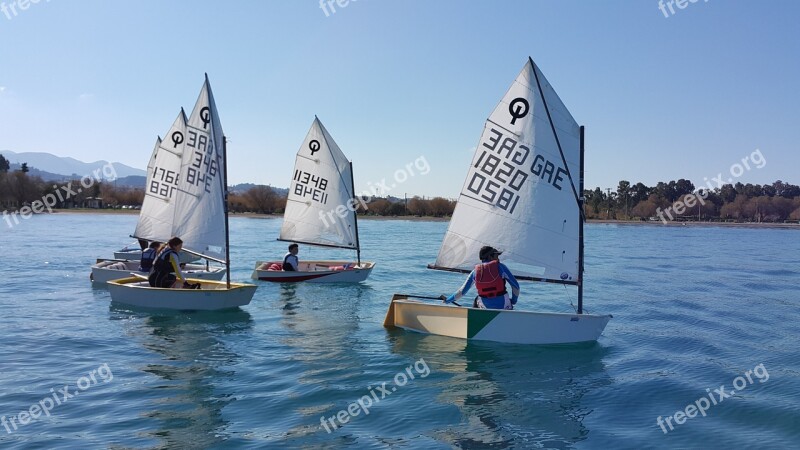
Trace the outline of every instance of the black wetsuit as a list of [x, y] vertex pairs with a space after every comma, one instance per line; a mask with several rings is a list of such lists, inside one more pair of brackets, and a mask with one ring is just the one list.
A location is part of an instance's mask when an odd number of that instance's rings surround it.
[[175, 273], [176, 269], [171, 258], [174, 254], [176, 262], [178, 259], [178, 255], [171, 247], [165, 247], [155, 259], [153, 266], [153, 270], [149, 277], [149, 282], [152, 287], [171, 288], [177, 279]]

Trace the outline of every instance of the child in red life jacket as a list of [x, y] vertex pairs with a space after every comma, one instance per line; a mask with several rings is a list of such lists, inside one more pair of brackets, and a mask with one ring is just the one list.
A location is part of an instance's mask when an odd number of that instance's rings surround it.
[[[478, 291], [477, 307], [487, 309], [506, 309], [511, 310], [517, 302], [520, 291], [519, 284], [512, 273], [504, 264], [500, 263], [498, 258], [501, 252], [489, 246], [485, 246], [480, 249], [479, 256], [482, 262], [476, 266], [460, 289], [452, 295], [443, 300], [446, 304], [457, 301], [466, 294], [474, 283]], [[506, 280], [511, 286], [512, 292], [510, 298], [505, 287]]]

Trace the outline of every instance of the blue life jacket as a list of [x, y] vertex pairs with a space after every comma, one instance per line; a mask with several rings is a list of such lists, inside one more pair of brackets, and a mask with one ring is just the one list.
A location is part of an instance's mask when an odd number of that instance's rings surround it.
[[139, 270], [144, 272], [148, 272], [152, 269], [154, 261], [156, 257], [156, 249], [152, 248], [146, 248], [142, 253]]

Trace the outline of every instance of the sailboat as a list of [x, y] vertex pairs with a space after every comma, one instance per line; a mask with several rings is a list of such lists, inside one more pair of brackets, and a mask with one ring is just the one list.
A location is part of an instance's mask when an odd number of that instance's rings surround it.
[[[187, 134], [187, 121], [185, 113], [182, 108], [167, 135], [167, 140], [163, 142], [159, 136], [148, 165], [148, 172], [146, 182], [146, 191], [138, 221], [133, 237], [143, 242], [152, 241], [165, 242], [174, 236], [173, 223], [181, 219], [175, 215], [175, 196]], [[139, 270], [141, 249], [137, 259], [98, 259], [92, 267], [90, 278], [93, 282], [103, 284], [112, 280], [126, 277], [132, 272], [146, 277], [149, 273]], [[225, 268], [206, 265], [188, 263], [200, 259], [196, 256], [184, 251], [181, 255], [181, 261], [187, 263], [184, 273], [189, 277], [210, 280], [219, 280], [225, 275]], [[218, 218], [209, 217], [207, 224], [224, 219], [219, 215]], [[185, 211], [191, 214], [203, 214], [204, 212]], [[191, 248], [194, 244], [188, 241], [187, 248]]]
[[364, 281], [371, 273], [375, 263], [361, 261], [352, 163], [348, 160], [316, 115], [313, 123], [297, 154], [296, 161], [279, 240], [322, 247], [350, 249], [356, 251], [358, 261], [300, 261], [298, 271], [281, 271], [282, 261], [257, 261], [252, 275], [253, 279], [275, 282], [334, 282], [351, 283]]
[[[226, 282], [190, 279], [191, 283], [201, 283], [201, 289], [168, 289], [151, 287], [147, 281], [138, 276], [107, 282], [112, 301], [140, 307], [185, 310], [215, 310], [249, 305], [257, 287], [251, 284], [235, 283], [230, 282], [230, 264], [227, 196], [227, 141], [224, 136], [207, 75], [200, 95], [187, 122], [184, 146], [174, 185], [174, 220], [171, 227], [172, 234], [181, 238], [184, 242], [183, 252], [193, 253], [206, 259], [226, 264]], [[162, 225], [154, 222], [150, 225], [154, 229]]]
[[577, 286], [578, 305], [575, 313], [558, 313], [487, 309], [421, 301], [439, 298], [399, 294], [393, 296], [383, 325], [425, 333], [469, 339], [526, 344], [557, 344], [596, 341], [612, 316], [588, 314], [583, 310], [583, 224], [584, 128], [579, 126], [538, 67], [530, 58], [486, 122], [449, 226], [432, 269], [468, 273], [479, 263], [479, 248], [488, 245], [504, 251], [502, 258], [517, 279]]

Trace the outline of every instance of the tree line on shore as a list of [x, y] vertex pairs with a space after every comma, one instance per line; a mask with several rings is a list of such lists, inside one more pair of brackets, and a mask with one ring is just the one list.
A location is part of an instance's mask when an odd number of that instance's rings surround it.
[[[10, 171], [8, 160], [0, 154], [0, 210], [16, 210], [25, 205], [29, 205], [36, 201], [40, 201], [47, 196], [55, 199], [55, 208], [79, 208], [98, 203], [93, 199], [104, 198], [104, 205], [115, 206], [129, 205], [130, 206], [141, 205], [144, 197], [144, 190], [125, 187], [116, 187], [113, 182], [92, 182], [90, 186], [81, 185], [80, 179], [55, 183], [51, 181], [45, 181], [41, 177], [28, 175], [30, 170], [27, 163], [22, 163], [18, 170]], [[70, 189], [63, 189], [66, 185]]]
[[[452, 215], [455, 205], [455, 201], [439, 197], [428, 199], [416, 196], [408, 199], [386, 198], [362, 198], [362, 202], [357, 202], [356, 209], [360, 215], [392, 216], [402, 216], [406, 215], [417, 216], [443, 217]], [[229, 193], [229, 211], [236, 213], [245, 213], [249, 212], [267, 214], [281, 213], [285, 210], [287, 198], [286, 194], [281, 194], [269, 186], [258, 185], [253, 187], [242, 193]], [[331, 208], [335, 209], [336, 205]]]
[[692, 181], [680, 179], [676, 181], [660, 182], [651, 188], [640, 182], [634, 185], [625, 180], [620, 181], [615, 192], [607, 188], [605, 192], [599, 188], [584, 191], [585, 199], [585, 213], [588, 218], [617, 220], [646, 220], [652, 218], [670, 220], [768, 222], [800, 221], [800, 186], [790, 184], [779, 180], [771, 184], [760, 185], [747, 183], [725, 184], [713, 189], [696, 189]]
[[[141, 206], [145, 195], [144, 189], [125, 186], [117, 186], [111, 181], [95, 181], [88, 187], [84, 186], [79, 190], [81, 180], [62, 181], [58, 183], [48, 182], [37, 176], [30, 176], [27, 163], [23, 163], [18, 170], [10, 171], [8, 161], [0, 154], [0, 210], [15, 210], [39, 200], [48, 195], [57, 193], [54, 208], [116, 208]], [[407, 199], [369, 198], [359, 203], [357, 209], [359, 214], [387, 216], [397, 216], [406, 215], [442, 217], [451, 215], [455, 206], [455, 201], [437, 197], [430, 199], [415, 197]], [[285, 212], [287, 195], [269, 186], [257, 185], [243, 191], [229, 193], [229, 210], [233, 213], [248, 213], [277, 214]], [[71, 189], [65, 190], [61, 187], [71, 185]]]
[[[800, 221], [800, 187], [779, 180], [771, 184], [725, 184], [714, 189], [697, 189], [690, 180], [680, 179], [676, 181], [660, 182], [651, 187], [640, 182], [633, 184], [625, 180], [619, 182], [616, 190], [596, 188], [584, 191], [586, 217], [590, 219], [623, 220], [646, 220], [650, 219], [720, 221], [771, 222]], [[77, 186], [81, 180], [58, 183], [47, 182], [36, 176], [30, 176], [28, 165], [24, 162], [19, 170], [9, 171], [9, 162], [0, 154], [0, 209], [15, 209], [56, 192], [69, 182]], [[91, 186], [69, 195], [59, 195], [55, 208], [103, 207], [112, 208], [141, 206], [144, 196], [144, 189], [116, 185], [112, 182], [94, 182]], [[427, 216], [442, 217], [451, 216], [455, 207], [455, 200], [438, 197], [431, 198], [415, 197], [407, 199], [376, 198], [362, 199], [357, 208], [359, 214], [385, 216]], [[229, 210], [234, 213], [247, 213], [278, 214], [285, 211], [287, 196], [270, 186], [256, 185], [244, 191], [229, 193]]]

